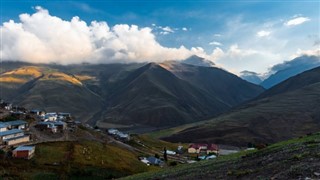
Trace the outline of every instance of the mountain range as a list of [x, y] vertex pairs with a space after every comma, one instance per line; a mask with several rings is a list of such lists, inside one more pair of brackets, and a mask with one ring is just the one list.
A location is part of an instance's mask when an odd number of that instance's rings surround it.
[[135, 128], [139, 127], [150, 128], [170, 127], [195, 122], [213, 117], [227, 111], [236, 106], [257, 96], [263, 92], [263, 88], [243, 80], [227, 71], [214, 67], [195, 66], [175, 61], [170, 61], [162, 63], [122, 64], [104, 64], [96, 65], [86, 64], [65, 66], [53, 64], [31, 64], [16, 62], [2, 62], [0, 81], [1, 98], [30, 109], [41, 109], [49, 111], [71, 112], [77, 120], [102, 127], [120, 127]]
[[236, 108], [229, 112], [217, 117], [199, 124], [190, 125], [186, 127], [178, 127], [174, 133], [163, 139], [176, 142], [212, 142], [224, 144], [231, 144], [239, 146], [246, 146], [247, 143], [272, 143], [307, 134], [319, 131], [320, 127], [320, 67], [307, 71], [290, 78], [266, 91], [253, 100], [243, 105]]

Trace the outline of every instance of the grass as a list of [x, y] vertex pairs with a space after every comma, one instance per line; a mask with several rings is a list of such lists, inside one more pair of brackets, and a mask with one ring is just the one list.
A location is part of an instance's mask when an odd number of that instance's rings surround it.
[[200, 178], [209, 179], [213, 178], [218, 179], [232, 179], [236, 178], [253, 179], [269, 179], [272, 177], [277, 177], [281, 179], [288, 177], [295, 179], [298, 177], [314, 177], [312, 173], [319, 168], [319, 165], [313, 163], [319, 162], [320, 158], [318, 150], [320, 147], [320, 133], [306, 136], [303, 137], [277, 143], [260, 150], [248, 151], [243, 151], [225, 156], [221, 156], [214, 160], [205, 161], [201, 161], [194, 164], [187, 164], [160, 170], [160, 171], [149, 173], [148, 172], [123, 178], [128, 180], [155, 179], [167, 179], [165, 178], [174, 179], [198, 179]]
[[3, 161], [0, 161], [0, 177], [5, 175], [9, 177], [15, 177], [19, 179], [77, 179], [81, 177], [83, 179], [87, 178], [102, 179], [117, 178], [123, 176], [154, 170], [154, 169], [147, 166], [139, 161], [136, 154], [132, 152], [113, 145], [101, 143], [93, 141], [83, 141], [79, 142], [58, 142], [44, 143], [36, 145], [36, 153], [34, 158], [30, 160], [18, 159], [7, 159]]
[[185, 144], [181, 144], [173, 143], [168, 142], [156, 139], [155, 140], [152, 136], [146, 135], [139, 135], [137, 136], [133, 136], [133, 138], [135, 141], [139, 141], [143, 143], [146, 147], [156, 150], [162, 151], [165, 146], [168, 150], [176, 150], [180, 144], [185, 146]]
[[153, 139], [159, 139], [165, 137], [167, 137], [174, 134], [182, 131], [189, 128], [200, 124], [205, 123], [205, 121], [203, 121], [201, 122], [191, 123], [175, 127], [161, 130], [148, 133], [144, 134], [146, 135]]

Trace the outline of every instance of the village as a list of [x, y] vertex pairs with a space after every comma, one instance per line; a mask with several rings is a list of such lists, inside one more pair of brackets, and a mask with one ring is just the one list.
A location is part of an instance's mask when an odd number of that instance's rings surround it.
[[[72, 141], [70, 134], [80, 128], [86, 128], [109, 138], [109, 142], [115, 142], [125, 147], [133, 149], [137, 152], [144, 155], [137, 157], [140, 161], [148, 166], [152, 165], [162, 167], [167, 166], [166, 161], [170, 160], [172, 165], [176, 165], [176, 163], [194, 163], [198, 161], [214, 159], [222, 155], [239, 152], [236, 150], [230, 150], [220, 149], [217, 144], [211, 144], [195, 143], [178, 145], [176, 148], [169, 148], [165, 147], [160, 151], [153, 148], [136, 138], [136, 135], [132, 135], [121, 131], [117, 129], [100, 130], [98, 127], [94, 128], [87, 124], [83, 124], [73, 119], [71, 113], [63, 112], [47, 112], [37, 109], [28, 110], [22, 107], [12, 106], [13, 105], [2, 100], [0, 102], [0, 120], [0, 150], [4, 152], [7, 158], [18, 158], [27, 160], [32, 159], [35, 155], [37, 144], [46, 142], [59, 141]], [[83, 150], [85, 153], [86, 149]]]

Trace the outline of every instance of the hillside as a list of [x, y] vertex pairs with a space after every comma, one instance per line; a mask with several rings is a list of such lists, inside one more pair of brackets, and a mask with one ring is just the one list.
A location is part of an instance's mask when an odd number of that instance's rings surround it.
[[89, 179], [108, 179], [117, 178], [138, 173], [154, 170], [157, 167], [149, 167], [139, 161], [137, 152], [131, 151], [113, 143], [103, 143], [95, 141], [82, 140], [80, 141], [49, 142], [37, 144], [34, 158], [30, 160], [6, 158], [0, 161], [0, 177], [12, 179], [76, 179], [80, 178]]
[[214, 160], [202, 161], [193, 164], [183, 165], [168, 169], [164, 169], [157, 172], [139, 174], [123, 178], [127, 180], [158, 179], [310, 179], [316, 179], [320, 178], [320, 174], [319, 170], [320, 164], [320, 156], [319, 152], [320, 144], [320, 133], [297, 139], [293, 139], [288, 141], [277, 143], [260, 150], [246, 151], [226, 156], [221, 156]]
[[29, 109], [36, 109], [40, 108], [49, 111], [58, 112], [56, 111], [65, 112], [69, 112], [73, 114], [76, 119], [81, 118], [85, 120], [90, 119], [93, 114], [97, 112], [101, 105], [101, 101], [100, 97], [93, 93], [76, 78], [71, 75], [66, 74], [50, 68], [29, 66], [25, 66], [20, 68], [8, 71], [0, 75], [0, 80], [1, 96], [11, 100], [14, 104], [18, 104]]
[[278, 85], [261, 95], [262, 98], [256, 100], [248, 103], [230, 112], [213, 119], [207, 121], [200, 124], [191, 125], [184, 128], [177, 128], [179, 131], [170, 130], [175, 134], [164, 133], [165, 140], [177, 142], [212, 142], [224, 144], [229, 144], [245, 146], [250, 142], [261, 143], [272, 143], [303, 135], [307, 133], [316, 132], [320, 130], [320, 118], [319, 114], [320, 110], [320, 83], [319, 79], [320, 73], [320, 68], [316, 68], [291, 78], [284, 82]]
[[51, 64], [35, 64], [26, 66], [17, 62], [14, 69], [14, 63], [3, 63], [4, 71], [0, 76], [2, 82], [0, 86], [2, 98], [15, 104], [21, 105], [31, 109], [37, 109], [41, 108], [47, 111], [55, 111], [70, 112], [79, 120], [105, 128], [114, 127], [127, 127], [134, 129], [141, 127], [145, 130], [157, 128], [169, 127], [202, 120], [216, 116], [244, 102], [257, 96], [265, 90], [261, 87], [247, 82], [232, 74], [218, 68], [194, 66], [176, 62], [169, 62], [158, 64], [153, 63], [145, 64], [115, 64], [93, 65], [87, 64], [66, 66]]

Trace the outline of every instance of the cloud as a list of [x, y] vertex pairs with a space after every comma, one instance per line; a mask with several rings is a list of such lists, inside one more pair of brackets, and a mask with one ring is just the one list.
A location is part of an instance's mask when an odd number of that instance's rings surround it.
[[90, 13], [102, 13], [104, 12], [98, 9], [96, 9], [85, 3], [77, 2], [70, 2], [73, 6], [85, 12]]
[[[269, 74], [272, 74], [278, 71], [279, 71], [292, 68], [299, 68], [306, 69], [306, 66], [308, 69], [313, 68], [319, 66], [320, 66], [320, 61], [319, 56], [315, 56], [306, 54], [302, 54], [301, 56], [296, 57], [289, 61], [285, 61], [281, 63], [275, 65], [270, 68]], [[318, 52], [319, 54], [319, 51]]]
[[311, 20], [307, 17], [296, 17], [284, 23], [284, 25], [289, 26], [294, 26], [302, 24], [308, 21], [309, 21]]
[[188, 31], [188, 28], [184, 27], [181, 29], [184, 31]]
[[165, 34], [174, 33], [174, 31], [171, 27], [168, 26], [160, 28], [162, 29], [162, 33], [161, 31], [160, 34]]
[[316, 57], [320, 58], [320, 47], [318, 47], [318, 48], [306, 50], [298, 49], [295, 54], [294, 54], [289, 58], [293, 59], [301, 56], [318, 56]]
[[215, 41], [211, 42], [210, 41], [209, 45], [222, 46], [222, 43]]
[[270, 31], [266, 31], [262, 30], [258, 32], [257, 31], [257, 36], [260, 37], [265, 37], [270, 35], [272, 33]]
[[[196, 55], [210, 59], [215, 59], [214, 55], [209, 55], [200, 47], [195, 47], [188, 49], [183, 46], [176, 48], [163, 47], [157, 40], [150, 27], [139, 27], [135, 25], [117, 24], [111, 27], [105, 22], [101, 22], [93, 21], [88, 24], [77, 16], [69, 20], [64, 20], [58, 17], [50, 15], [49, 11], [37, 5], [35, 14], [20, 14], [20, 22], [15, 22], [12, 20], [3, 23], [1, 27], [2, 37], [2, 45], [1, 52], [3, 60], [17, 60], [38, 63], [56, 63], [67, 64], [87, 62], [94, 63], [129, 62], [148, 62], [152, 61], [157, 62], [167, 60], [180, 60], [188, 58], [192, 55]], [[169, 26], [162, 27], [163, 33], [175, 32]]]
[[217, 37], [221, 37], [223, 35], [219, 34], [215, 34], [212, 36]]

